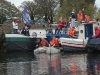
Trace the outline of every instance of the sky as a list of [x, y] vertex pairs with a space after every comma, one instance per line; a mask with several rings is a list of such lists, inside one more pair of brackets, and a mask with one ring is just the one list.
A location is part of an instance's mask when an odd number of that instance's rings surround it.
[[[12, 3], [13, 4], [18, 7], [20, 5], [21, 5], [22, 2], [27, 1], [33, 1], [31, 0], [6, 0]], [[97, 7], [99, 7], [100, 9], [100, 0], [96, 0], [95, 5], [96, 3]]]
[[12, 3], [13, 4], [18, 7], [19, 6], [20, 6], [22, 2], [27, 1], [34, 1], [32, 0], [6, 0]]

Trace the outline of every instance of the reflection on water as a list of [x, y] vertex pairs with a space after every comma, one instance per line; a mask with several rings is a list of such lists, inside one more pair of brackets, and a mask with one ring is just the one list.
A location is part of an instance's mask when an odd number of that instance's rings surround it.
[[32, 53], [26, 53], [22, 52], [24, 53], [17, 53], [1, 54], [0, 57], [0, 75], [100, 75], [100, 54], [83, 54], [85, 53], [81, 54], [75, 53], [69, 54], [71, 53], [61, 54], [52, 54], [54, 55], [42, 54], [44, 53], [35, 55]]
[[61, 59], [62, 63], [61, 62], [62, 66], [62, 75], [87, 75], [86, 70], [87, 72], [87, 63], [86, 65], [87, 59], [86, 58], [87, 54], [67, 54], [61, 57], [63, 58]]
[[0, 54], [0, 75], [7, 75], [5, 74], [6, 72], [6, 55], [4, 54]]
[[94, 75], [100, 75], [100, 54], [88, 54], [87, 58], [88, 60], [87, 64], [89, 64], [87, 66], [88, 70], [88, 74], [91, 75], [89, 74]]
[[31, 61], [32, 61], [34, 57], [32, 53], [26, 54], [28, 53], [10, 53], [12, 54], [7, 54], [7, 64], [6, 62], [7, 75], [31, 75]]

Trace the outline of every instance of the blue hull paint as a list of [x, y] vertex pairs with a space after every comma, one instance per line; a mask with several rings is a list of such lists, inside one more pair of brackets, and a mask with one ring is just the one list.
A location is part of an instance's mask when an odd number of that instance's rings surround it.
[[89, 39], [87, 45], [86, 44], [86, 49], [90, 51], [99, 50], [100, 50], [100, 39]]
[[54, 36], [59, 39], [60, 38], [62, 37], [67, 38], [71, 38], [66, 34], [46, 34], [47, 40], [49, 42], [50, 42], [53, 36]]
[[66, 51], [85, 51], [85, 48], [75, 48], [66, 46], [62, 46], [63, 50]]

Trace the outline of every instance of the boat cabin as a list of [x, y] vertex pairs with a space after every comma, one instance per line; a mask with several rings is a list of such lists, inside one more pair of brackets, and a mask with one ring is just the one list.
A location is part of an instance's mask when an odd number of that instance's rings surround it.
[[87, 40], [96, 34], [95, 33], [94, 27], [98, 25], [97, 24], [96, 22], [91, 22], [89, 23], [85, 23], [81, 24], [78, 26], [78, 30], [79, 34], [78, 35], [78, 39], [82, 39]]

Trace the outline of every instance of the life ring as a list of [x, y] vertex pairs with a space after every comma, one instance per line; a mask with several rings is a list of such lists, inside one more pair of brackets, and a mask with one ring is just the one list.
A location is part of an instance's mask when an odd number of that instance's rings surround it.
[[32, 37], [36, 38], [37, 37], [37, 33], [35, 32], [33, 32], [32, 35]]

